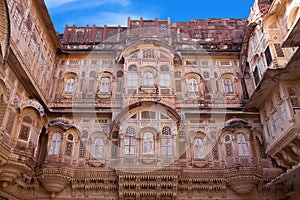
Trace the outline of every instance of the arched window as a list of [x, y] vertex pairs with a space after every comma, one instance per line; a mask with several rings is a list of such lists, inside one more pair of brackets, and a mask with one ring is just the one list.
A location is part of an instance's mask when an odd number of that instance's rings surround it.
[[50, 142], [50, 147], [48, 153], [48, 155], [59, 155], [60, 153], [62, 141], [61, 134], [59, 132], [55, 132], [57, 133], [54, 133]]
[[154, 155], [154, 147], [155, 143], [154, 140], [154, 136], [152, 132], [145, 132], [143, 136], [143, 155]]
[[153, 73], [151, 72], [145, 72], [143, 76], [143, 86], [148, 87], [154, 87], [155, 85], [155, 77]]
[[23, 119], [19, 134], [18, 139], [26, 141], [28, 141], [30, 133], [30, 128], [32, 124], [32, 122], [33, 122], [31, 117], [28, 116], [24, 116]]
[[236, 138], [238, 150], [238, 155], [241, 156], [249, 156], [249, 150], [247, 142], [244, 134], [240, 133], [238, 134], [237, 134]]
[[101, 78], [100, 83], [100, 93], [109, 93], [110, 91], [110, 87], [111, 81], [110, 83], [110, 78], [106, 77], [102, 77], [104, 78]]
[[207, 156], [206, 155], [205, 140], [201, 138], [195, 138], [193, 144], [193, 155], [194, 159], [203, 159]]
[[104, 157], [104, 139], [101, 137], [97, 138], [96, 138], [93, 143], [92, 152], [93, 157], [99, 159], [103, 159]]
[[189, 80], [188, 78], [187, 87], [187, 91], [190, 93], [195, 93], [199, 92], [199, 85], [198, 81], [194, 78], [190, 78]]
[[83, 32], [82, 31], [78, 31], [76, 34], [75, 38], [75, 42], [80, 42], [78, 43], [83, 42]]
[[159, 77], [160, 81], [160, 85], [161, 87], [165, 87], [167, 88], [171, 87], [171, 78], [169, 66], [164, 65], [160, 67], [160, 72], [161, 70]]
[[75, 82], [74, 78], [71, 78], [67, 79], [67, 80], [65, 84], [64, 92], [69, 94], [73, 94], [75, 91]]
[[70, 156], [72, 156], [73, 144], [74, 136], [71, 134], [70, 133], [67, 137], [66, 145], [65, 150], [65, 155]]
[[124, 155], [130, 156], [128, 155], [135, 155], [136, 138], [135, 136], [136, 132], [135, 128], [134, 128], [131, 126], [129, 126], [126, 130], [126, 136], [124, 138]]
[[224, 86], [225, 92], [226, 94], [233, 93], [234, 93], [234, 87], [232, 79], [228, 78], [225, 78], [224, 81]]
[[173, 140], [171, 134], [171, 128], [169, 127], [163, 127], [162, 131], [161, 146], [161, 155], [164, 156], [172, 156], [173, 154]]

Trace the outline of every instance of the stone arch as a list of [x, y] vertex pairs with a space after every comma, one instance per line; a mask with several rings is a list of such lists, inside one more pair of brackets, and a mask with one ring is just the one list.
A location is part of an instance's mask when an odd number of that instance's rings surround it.
[[45, 117], [40, 115], [40, 113], [35, 107], [31, 106], [24, 106], [20, 111], [20, 113], [17, 118], [17, 122], [15, 126], [15, 137], [17, 140], [16, 148], [21, 150], [25, 150], [29, 152], [34, 156], [36, 152], [36, 148], [38, 145], [39, 136], [45, 123]]
[[189, 72], [184, 75], [186, 82], [186, 88], [188, 88], [189, 82], [189, 81], [193, 79], [197, 81], [198, 86], [196, 87], [198, 87], [198, 91], [196, 91], [203, 95], [208, 89], [206, 88], [206, 84], [201, 74], [196, 72]]
[[153, 133], [155, 138], [159, 137], [159, 132], [156, 128], [148, 126], [146, 127], [141, 128], [143, 129], [138, 130], [137, 137], [138, 138], [142, 138], [144, 133], [148, 131], [148, 132], [152, 132]]
[[57, 118], [55, 118], [50, 120], [48, 123], [48, 129], [50, 129], [52, 127], [61, 127], [63, 131], [64, 130], [67, 130], [73, 127], [75, 128], [74, 122], [71, 120], [67, 118], [61, 117]]
[[[109, 146], [107, 136], [104, 132], [100, 131], [96, 131], [89, 135], [87, 142], [86, 148], [90, 153], [91, 159], [94, 160], [105, 160], [107, 154], [109, 154], [108, 149], [109, 148], [105, 148]], [[101, 166], [103, 164], [102, 162]]]
[[193, 130], [193, 132], [189, 134], [190, 142], [191, 142], [196, 138], [198, 137], [203, 138], [208, 138], [206, 134], [200, 131], [196, 131], [195, 133]]
[[233, 118], [231, 119], [230, 119], [226, 121], [225, 121], [224, 125], [225, 123], [224, 129], [228, 128], [229, 129], [233, 131], [234, 129], [238, 128], [242, 128], [251, 129], [251, 125], [246, 121], [240, 118]]
[[91, 133], [88, 137], [88, 141], [90, 141], [98, 137], [102, 137], [106, 140], [104, 141], [107, 142], [107, 136], [104, 132], [100, 131], [98, 131]]
[[165, 104], [161, 102], [151, 101], [146, 101], [144, 102], [137, 102], [130, 105], [124, 108], [115, 118], [112, 122], [111, 130], [109, 139], [110, 138], [111, 138], [113, 131], [115, 131], [119, 130], [119, 126], [121, 121], [134, 115], [136, 111], [140, 109], [142, 105], [147, 106], [161, 106], [165, 109], [166, 113], [177, 125], [178, 128], [179, 126], [181, 121], [181, 117], [180, 116], [176, 111], [176, 110]]
[[0, 42], [2, 58], [3, 59], [2, 61], [4, 65], [7, 61], [9, 52], [10, 44], [11, 31], [10, 28], [10, 20], [8, 6], [6, 0], [0, 0], [0, 22], [1, 29], [0, 32]]
[[116, 59], [118, 64], [119, 63], [125, 58], [123, 57], [127, 57], [130, 55], [134, 53], [136, 53], [136, 49], [140, 49], [142, 47], [140, 46], [145, 46], [150, 47], [163, 49], [164, 53], [172, 54], [174, 59], [175, 57], [181, 62], [182, 62], [182, 58], [180, 54], [181, 53], [176, 52], [170, 45], [165, 42], [161, 41], [153, 40], [139, 40], [125, 47], [117, 57]]
[[19, 106], [21, 113], [25, 108], [29, 107], [34, 108], [39, 114], [41, 119], [44, 115], [45, 116], [44, 108], [43, 107], [37, 100], [31, 99], [22, 99], [20, 104], [20, 108]]

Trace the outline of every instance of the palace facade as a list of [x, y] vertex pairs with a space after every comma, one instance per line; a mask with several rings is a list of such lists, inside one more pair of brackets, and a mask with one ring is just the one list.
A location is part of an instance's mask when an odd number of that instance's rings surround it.
[[40, 199], [101, 199], [106, 200], [145, 199], [250, 200], [300, 200], [300, 69], [300, 52], [298, 48], [300, 44], [299, 0], [255, 0], [248, 19], [204, 19], [185, 22], [173, 22], [169, 19], [128, 19], [127, 26], [66, 26], [64, 33], [56, 33], [44, 1], [26, 0], [0, 0], [0, 42], [1, 46], [0, 89], [0, 199], [23, 200]]

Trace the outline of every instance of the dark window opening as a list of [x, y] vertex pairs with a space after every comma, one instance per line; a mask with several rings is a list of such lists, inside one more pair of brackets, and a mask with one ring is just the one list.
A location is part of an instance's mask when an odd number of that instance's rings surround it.
[[257, 67], [256, 67], [253, 73], [255, 82], [256, 87], [257, 86], [260, 80], [260, 79]]
[[265, 51], [265, 55], [267, 64], [269, 66], [270, 65], [272, 61], [272, 57], [271, 52], [269, 47], [267, 47]]

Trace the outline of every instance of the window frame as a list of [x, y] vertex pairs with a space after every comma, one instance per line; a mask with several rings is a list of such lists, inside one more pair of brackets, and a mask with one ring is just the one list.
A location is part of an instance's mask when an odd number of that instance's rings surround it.
[[73, 77], [67, 77], [64, 85], [64, 94], [74, 94], [75, 92], [75, 77], [71, 76]]
[[284, 101], [283, 100], [280, 104], [280, 109], [283, 122], [286, 122], [288, 119], [287, 107]]
[[280, 126], [281, 126], [278, 112], [276, 110], [272, 112], [273, 127], [274, 127], [275, 132], [279, 130], [280, 130]]
[[18, 28], [20, 28], [22, 21], [22, 16], [19, 10], [17, 9], [15, 9], [15, 11], [13, 15], [13, 20], [15, 24]]
[[[193, 159], [196, 160], [204, 160], [206, 158], [207, 154], [206, 143], [205, 138], [199, 137], [195, 137], [193, 140]], [[196, 141], [201, 141], [201, 144], [196, 144]], [[202, 143], [202, 147], [201, 145]], [[199, 151], [196, 151], [197, 150]]]
[[156, 82], [155, 73], [151, 71], [145, 71], [143, 74], [143, 80], [142, 78], [143, 85], [142, 83], [143, 87], [149, 88], [152, 88], [156, 86]]
[[105, 139], [102, 137], [96, 137], [92, 142], [92, 156], [96, 159], [104, 159], [105, 155]]
[[149, 131], [145, 131], [143, 134], [142, 141], [142, 155], [145, 156], [151, 156], [155, 155], [155, 137], [153, 132]]
[[196, 78], [192, 77], [190, 78], [188, 78], [187, 83], [187, 92], [189, 93], [193, 93], [195, 94], [200, 92], [199, 86], [199, 82]]
[[[33, 127], [33, 121], [32, 117], [28, 116], [30, 115], [26, 115], [22, 117], [22, 120], [18, 136], [18, 140], [26, 142], [28, 142], [31, 136], [31, 134]], [[30, 122], [25, 120], [27, 118], [31, 119], [30, 120]], [[25, 139], [24, 137], [24, 134], [21, 132], [26, 131], [25, 135]]]
[[223, 80], [224, 90], [226, 94], [234, 94], [235, 90], [234, 85], [234, 80], [233, 82], [232, 78], [228, 77], [225, 77]]
[[100, 79], [99, 90], [100, 93], [110, 93], [111, 91], [111, 78], [106, 76], [105, 77], [101, 77]]
[[[66, 138], [65, 149], [65, 153], [63, 153], [67, 156], [71, 156], [73, 155], [74, 143], [74, 135], [70, 133], [69, 133]], [[68, 138], [71, 136], [73, 138]]]
[[[49, 147], [48, 152], [47, 152], [49, 156], [57, 156], [61, 154], [61, 150], [63, 142], [62, 134], [58, 131], [56, 131], [52, 136], [50, 141], [49, 143]], [[53, 145], [54, 142], [54, 147], [53, 149]], [[58, 136], [60, 137], [57, 137]], [[52, 148], [52, 151], [51, 149]]]
[[239, 132], [239, 133], [236, 134], [236, 140], [237, 148], [237, 152], [239, 157], [248, 157], [250, 156], [250, 152], [249, 145], [247, 141], [247, 139], [244, 133]]
[[[136, 154], [136, 129], [134, 127], [130, 126], [126, 128], [126, 134], [124, 138], [124, 144], [123, 155], [126, 156], [135, 156]], [[128, 149], [128, 151], [125, 150]], [[126, 142], [127, 141], [129, 142]]]

